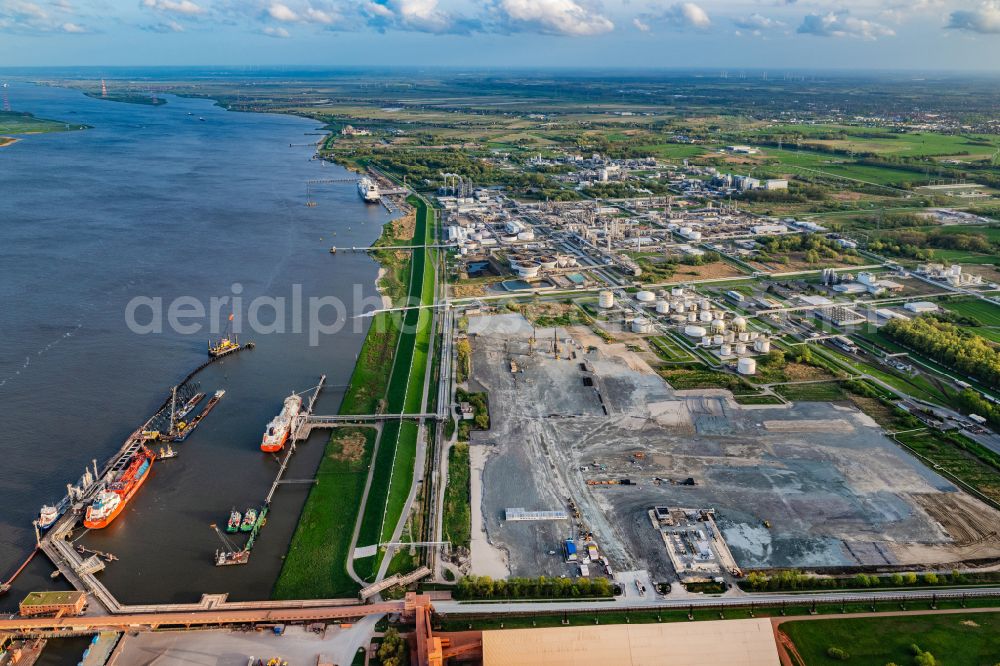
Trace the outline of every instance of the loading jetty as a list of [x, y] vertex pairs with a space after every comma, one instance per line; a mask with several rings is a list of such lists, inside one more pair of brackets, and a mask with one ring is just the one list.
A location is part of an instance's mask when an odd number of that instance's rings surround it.
[[[193, 394], [186, 402], [182, 402], [181, 412], [193, 410], [201, 400], [190, 384], [197, 374], [221, 357], [212, 357], [187, 374], [171, 391], [153, 415], [127, 437], [117, 452], [100, 468], [96, 460], [92, 461], [93, 467], [86, 470], [76, 485], [67, 484], [67, 494], [57, 504], [58, 518], [49, 526], [39, 526], [39, 521], [35, 520], [36, 549], [10, 582], [21, 572], [37, 551], [43, 552], [55, 566], [57, 570], [75, 589], [89, 593], [92, 599], [112, 612], [121, 605], [94, 575], [116, 558], [112, 555], [85, 549], [78, 551], [71, 539], [88, 506], [123, 466], [128, 464], [138, 449], [151, 441], [160, 440], [171, 442], [184, 441], [226, 393], [218, 390], [194, 419], [182, 429], [177, 429], [178, 395]], [[7, 590], [10, 583], [3, 583]], [[166, 432], [160, 433], [161, 426]]]
[[308, 424], [309, 417], [313, 412], [320, 393], [325, 386], [326, 378], [325, 374], [320, 377], [318, 384], [313, 389], [307, 405], [295, 418], [284, 454], [281, 459], [278, 471], [261, 507], [256, 508], [257, 517], [246, 543], [242, 548], [237, 547], [233, 540], [227, 536], [216, 524], [212, 525], [220, 540], [222, 547], [216, 551], [214, 559], [216, 566], [226, 566], [247, 564], [253, 547], [261, 530], [266, 523], [266, 517], [277, 489], [280, 485], [288, 483], [316, 483], [312, 478], [305, 481], [284, 479], [288, 464], [297, 447], [297, 443], [307, 438], [311, 430]]
[[22, 573], [38, 552], [38, 547], [32, 550], [26, 559], [15, 572], [11, 575], [9, 579], [5, 581], [0, 580], [0, 596], [10, 590], [16, 578]]

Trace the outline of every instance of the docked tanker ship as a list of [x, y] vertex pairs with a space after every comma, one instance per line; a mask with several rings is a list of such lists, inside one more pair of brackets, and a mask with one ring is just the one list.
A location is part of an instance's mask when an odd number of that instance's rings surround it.
[[155, 457], [153, 453], [143, 445], [139, 445], [117, 472], [112, 472], [113, 477], [105, 489], [99, 492], [86, 511], [84, 526], [90, 529], [97, 529], [106, 527], [117, 517], [141, 486], [148, 476]]
[[276, 452], [282, 449], [290, 434], [296, 418], [299, 414], [302, 406], [302, 398], [294, 393], [285, 399], [282, 412], [267, 425], [261, 444], [261, 450], [265, 452]]

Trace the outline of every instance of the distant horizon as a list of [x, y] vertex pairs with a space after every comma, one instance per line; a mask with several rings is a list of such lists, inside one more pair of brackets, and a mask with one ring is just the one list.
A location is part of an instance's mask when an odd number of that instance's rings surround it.
[[976, 78], [1000, 78], [1000, 71], [920, 68], [894, 68], [878, 69], [805, 67], [801, 68], [721, 65], [709, 67], [629, 66], [581, 66], [557, 65], [504, 67], [487, 65], [463, 66], [438, 64], [430, 65], [385, 64], [375, 65], [259, 64], [216, 64], [99, 65], [48, 65], [0, 66], [0, 76], [19, 76], [19, 72], [91, 72], [108, 75], [136, 72], [215, 72], [221, 75], [251, 73], [285, 73], [344, 74], [392, 72], [406, 73], [443, 71], [452, 73], [524, 76], [554, 74], [579, 76], [632, 75], [639, 77], [650, 77], [662, 74], [694, 76], [744, 82], [759, 80], [764, 72], [773, 77], [765, 80], [770, 83], [783, 81], [782, 75], [847, 77], [854, 76], [873, 78], [883, 76], [942, 76]]
[[63, 67], [65, 62], [94, 67], [196, 66], [213, 62], [229, 68], [248, 62], [263, 66], [390, 66], [400, 63], [423, 67], [471, 66], [490, 68], [552, 67], [579, 68], [741, 67], [754, 69], [841, 70], [980, 72], [1000, 73], [1000, 0], [252, 0], [0, 0], [0, 62], [9, 67]]

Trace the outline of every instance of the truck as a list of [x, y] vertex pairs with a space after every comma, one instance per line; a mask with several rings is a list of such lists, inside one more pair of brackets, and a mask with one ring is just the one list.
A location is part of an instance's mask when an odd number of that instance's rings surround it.
[[987, 423], [987, 419], [977, 414], [969, 414], [969, 418], [976, 423], [980, 425], [984, 425]]
[[567, 562], [575, 562], [577, 559], [577, 549], [575, 543], [572, 539], [566, 539], [564, 546], [564, 550]]

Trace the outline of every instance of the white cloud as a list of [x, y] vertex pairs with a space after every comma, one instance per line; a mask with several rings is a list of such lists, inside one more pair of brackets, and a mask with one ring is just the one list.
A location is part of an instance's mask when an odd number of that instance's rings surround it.
[[735, 19], [734, 22], [736, 26], [742, 29], [758, 32], [772, 29], [784, 26], [783, 22], [763, 16], [757, 12], [749, 16]]
[[657, 13], [650, 13], [640, 16], [637, 20], [648, 26], [655, 24], [663, 24], [678, 30], [694, 29], [699, 30], [705, 30], [711, 26], [711, 19], [705, 10], [700, 6], [692, 2], [678, 2]]
[[268, 36], [279, 38], [290, 38], [291, 36], [290, 32], [286, 29], [282, 27], [266, 26], [268, 27], [263, 28], [261, 32]]
[[895, 30], [869, 20], [852, 17], [845, 11], [835, 13], [831, 12], [823, 15], [817, 14], [808, 14], [796, 30], [800, 34], [827, 37], [851, 37], [872, 40], [882, 37], [895, 35]]
[[475, 20], [471, 20], [440, 8], [438, 0], [368, 0], [361, 5], [361, 14], [370, 25], [381, 30], [390, 29], [435, 33], [466, 33], [480, 29], [481, 25]]
[[298, 14], [286, 5], [279, 3], [273, 3], [267, 10], [268, 15], [275, 20], [282, 22], [297, 22], [301, 19]]
[[304, 13], [304, 17], [307, 22], [315, 23], [325, 25], [330, 25], [338, 21], [339, 16], [338, 16], [331, 12], [318, 9], [309, 6]]
[[671, 8], [671, 13], [676, 23], [682, 25], [702, 29], [709, 27], [711, 23], [709, 16], [700, 6], [691, 2], [676, 4]]
[[614, 29], [614, 23], [604, 15], [573, 0], [500, 0], [497, 6], [503, 16], [502, 20], [515, 29], [562, 35], [585, 36], [607, 33]]
[[1000, 34], [1000, 2], [992, 1], [982, 2], [978, 8], [971, 10], [954, 10], [950, 15], [947, 28], [982, 34]]
[[0, 0], [0, 31], [31, 34], [60, 32], [70, 34], [78, 34], [88, 32], [87, 28], [78, 22], [68, 20], [73, 12], [72, 8], [69, 4], [59, 0], [41, 3], [28, 0]]
[[200, 6], [190, 0], [142, 0], [142, 6], [156, 11], [172, 13], [188, 16], [192, 16], [204, 14], [205, 10]]
[[0, 4], [6, 11], [15, 16], [19, 16], [23, 18], [38, 19], [48, 19], [48, 13], [39, 5], [33, 2], [29, 2], [20, 0], [10, 0]]
[[645, 33], [650, 31], [651, 27], [646, 23], [638, 18], [633, 18], [632, 23], [635, 28], [641, 32]]

